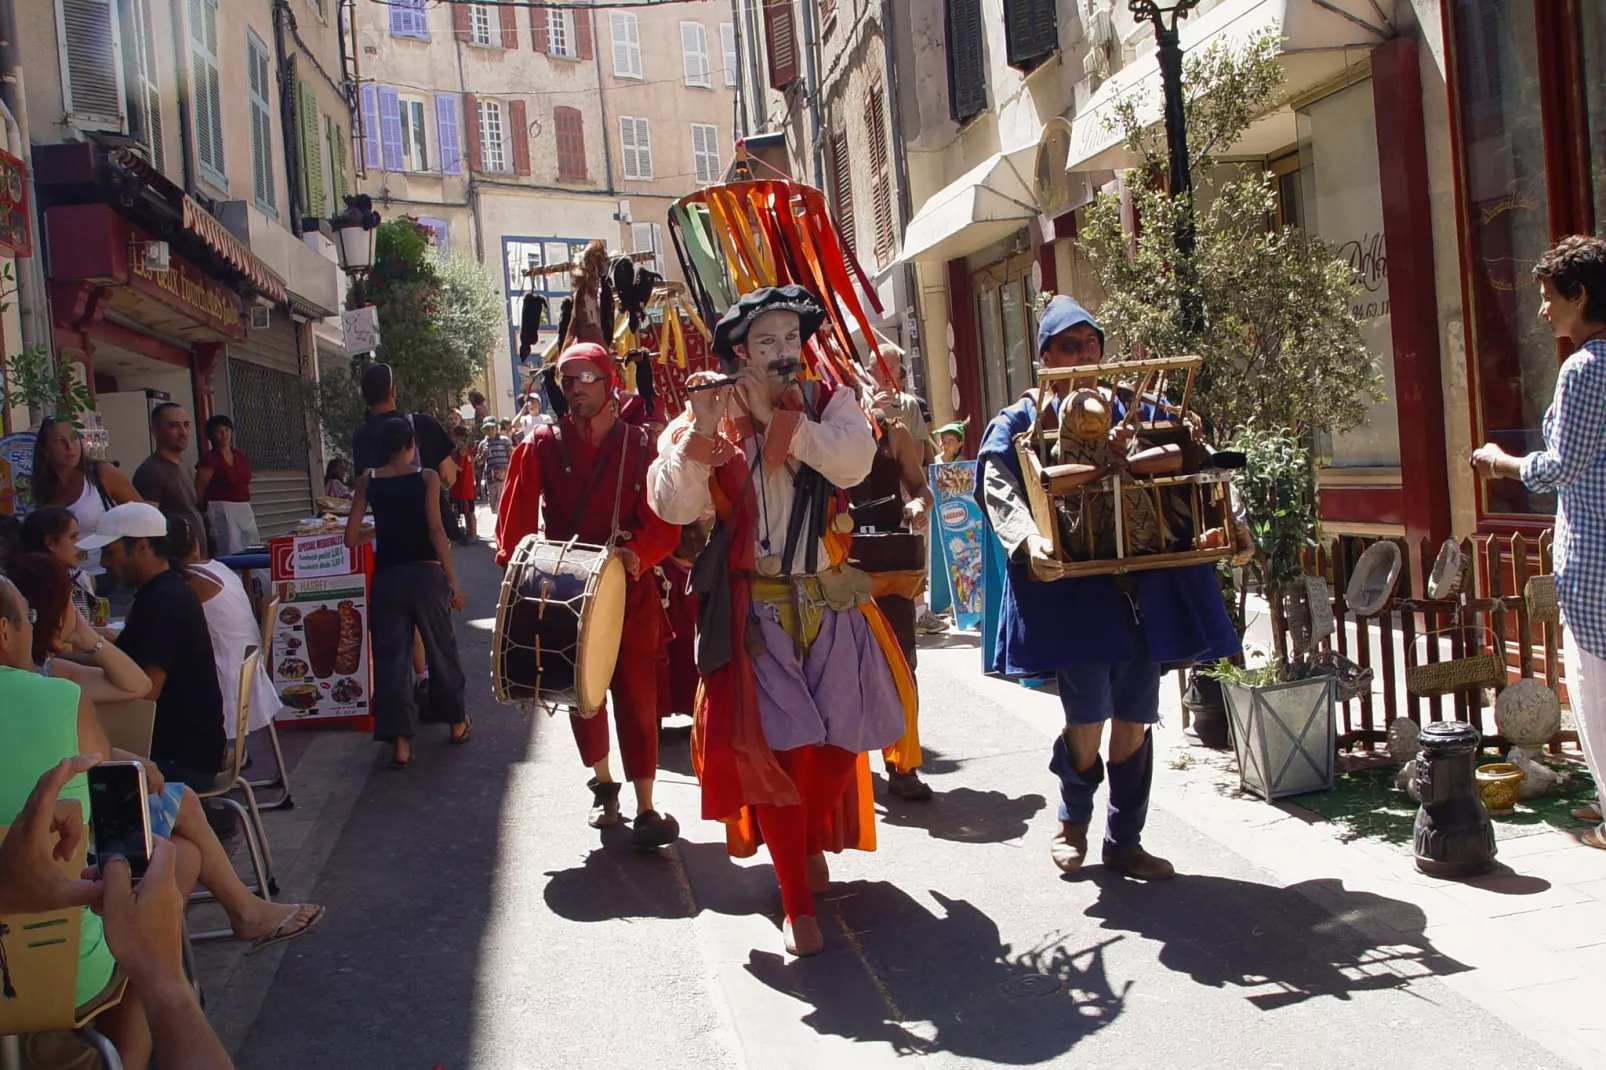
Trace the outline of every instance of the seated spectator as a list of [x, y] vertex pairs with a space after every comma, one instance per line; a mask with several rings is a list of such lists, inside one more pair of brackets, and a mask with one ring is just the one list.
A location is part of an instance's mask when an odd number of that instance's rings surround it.
[[23, 520], [13, 554], [48, 553], [71, 571], [74, 587], [71, 601], [87, 621], [94, 621], [94, 580], [77, 546], [79, 531], [78, 520], [71, 510], [57, 506], [44, 506], [34, 510]]
[[326, 466], [324, 493], [326, 497], [346, 499], [351, 498], [351, 490], [347, 482], [349, 473], [347, 461], [338, 457], [330, 460]]
[[453, 511], [462, 519], [466, 535], [459, 541], [464, 545], [473, 545], [477, 538], [476, 489], [469, 431], [466, 426], [459, 425], [452, 430], [455, 446], [453, 459], [457, 466], [457, 475], [452, 485], [450, 498]]
[[129, 656], [91, 627], [68, 597], [72, 586], [69, 573], [59, 560], [46, 554], [30, 553], [14, 558], [8, 575], [34, 612], [36, 620], [31, 658], [43, 676], [75, 682], [90, 703], [115, 702], [143, 698], [150, 690], [151, 680]]
[[151, 678], [151, 690], [144, 696], [157, 702], [151, 757], [165, 776], [202, 790], [209, 789], [222, 765], [226, 744], [223, 722], [224, 703], [215, 668], [216, 661], [203, 608], [181, 571], [170, 566], [167, 518], [149, 503], [128, 503], [111, 509], [102, 517], [96, 534], [80, 544], [102, 548], [102, 564], [120, 584], [137, 591], [118, 644]]

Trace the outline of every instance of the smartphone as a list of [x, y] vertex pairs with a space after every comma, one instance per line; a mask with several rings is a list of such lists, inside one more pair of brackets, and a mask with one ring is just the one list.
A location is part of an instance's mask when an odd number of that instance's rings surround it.
[[132, 880], [138, 881], [145, 873], [151, 855], [151, 831], [147, 806], [148, 786], [144, 768], [140, 763], [132, 761], [104, 761], [87, 770], [90, 801], [90, 823], [97, 866], [103, 871], [105, 861], [115, 856], [122, 856], [130, 866]]

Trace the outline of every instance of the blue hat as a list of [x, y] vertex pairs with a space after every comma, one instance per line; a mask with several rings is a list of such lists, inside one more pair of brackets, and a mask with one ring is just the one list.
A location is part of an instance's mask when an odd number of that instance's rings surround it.
[[1037, 339], [1037, 353], [1041, 354], [1053, 337], [1070, 328], [1085, 323], [1097, 333], [1102, 348], [1105, 340], [1104, 334], [1090, 314], [1072, 297], [1065, 295], [1056, 295], [1050, 302], [1041, 316]]

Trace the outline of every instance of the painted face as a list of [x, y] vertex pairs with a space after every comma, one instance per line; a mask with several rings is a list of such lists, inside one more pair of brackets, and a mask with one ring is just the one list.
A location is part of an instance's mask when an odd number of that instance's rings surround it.
[[1052, 337], [1040, 355], [1043, 364], [1050, 368], [1062, 368], [1096, 364], [1102, 359], [1103, 348], [1096, 330], [1086, 323], [1081, 323], [1067, 329]]
[[181, 453], [189, 444], [192, 424], [189, 414], [179, 406], [162, 410], [153, 429], [153, 436], [158, 444], [163, 448]]
[[756, 318], [750, 327], [744, 342], [733, 347], [743, 364], [751, 364], [768, 372], [772, 402], [777, 400], [792, 385], [800, 368], [803, 342], [800, 315], [788, 310], [777, 309], [765, 313]]
[[589, 363], [571, 362], [569, 374], [559, 374], [559, 383], [572, 415], [578, 419], [587, 420], [595, 418], [607, 406], [609, 385], [607, 377]]
[[1589, 293], [1581, 287], [1577, 298], [1568, 298], [1557, 290], [1550, 279], [1540, 279], [1540, 287], [1542, 300], [1538, 313], [1550, 326], [1555, 337], [1579, 340], [1584, 333], [1581, 328], [1585, 318], [1585, 309]]
[[82, 447], [79, 434], [71, 424], [59, 421], [52, 424], [46, 435], [46, 451], [51, 464], [58, 469], [66, 470], [77, 466], [80, 462], [82, 454]]

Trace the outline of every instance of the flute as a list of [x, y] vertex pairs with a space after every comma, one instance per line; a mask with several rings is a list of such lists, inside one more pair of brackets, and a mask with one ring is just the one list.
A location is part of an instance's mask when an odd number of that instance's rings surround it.
[[734, 386], [738, 380], [734, 377], [723, 377], [716, 379], [685, 387], [687, 393], [709, 390], [729, 386]]

